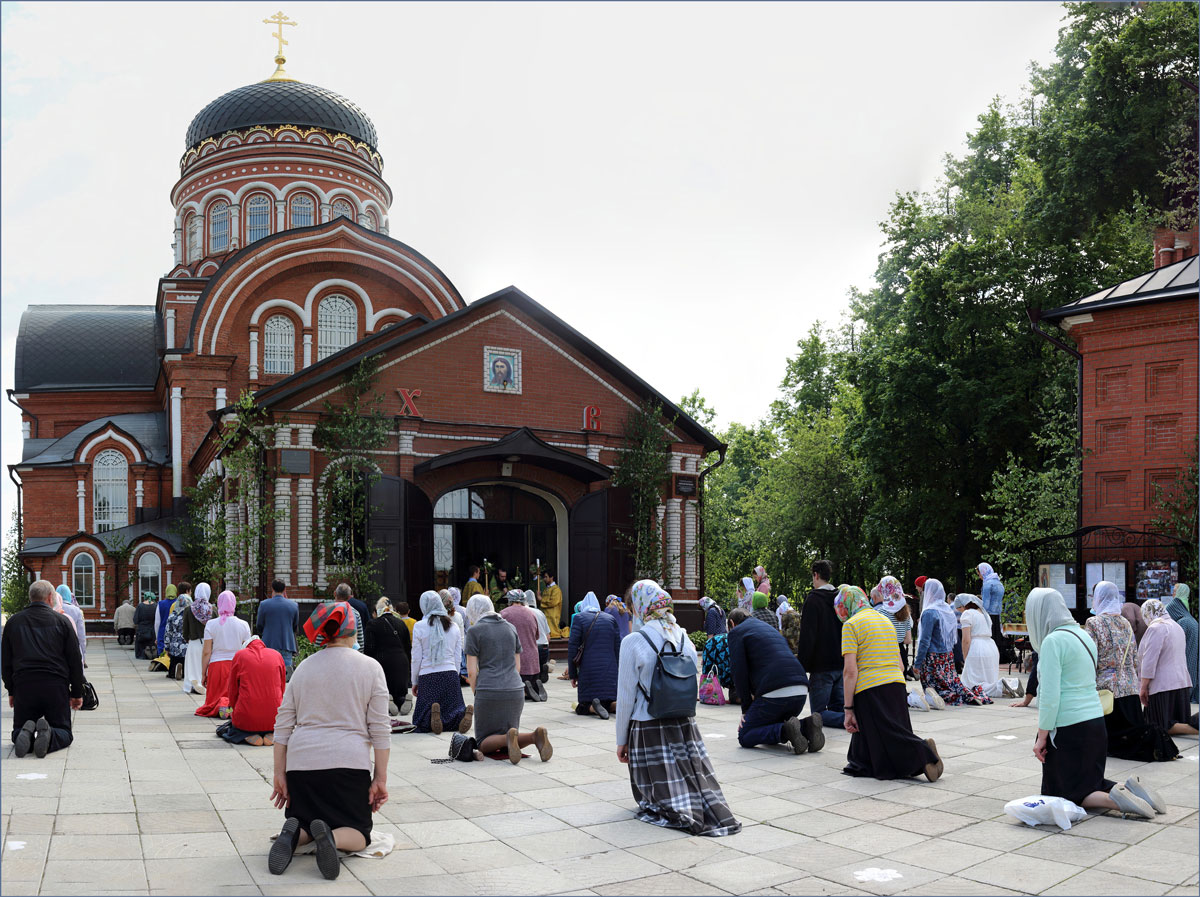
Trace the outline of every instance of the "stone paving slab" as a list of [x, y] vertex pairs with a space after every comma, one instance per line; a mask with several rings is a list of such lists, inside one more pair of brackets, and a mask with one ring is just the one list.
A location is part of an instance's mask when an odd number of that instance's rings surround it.
[[[214, 737], [215, 722], [192, 714], [199, 701], [110, 639], [92, 639], [88, 674], [101, 699], [99, 711], [75, 714], [75, 745], [41, 760], [15, 758], [7, 741], [0, 757], [0, 889], [5, 894], [179, 894], [284, 895], [397, 894], [762, 895], [1198, 894], [1200, 749], [1194, 737], [1177, 739], [1185, 757], [1172, 763], [1145, 764], [1109, 759], [1109, 778], [1141, 775], [1164, 794], [1170, 811], [1147, 822], [1093, 815], [1066, 832], [1023, 826], [1002, 813], [1006, 801], [1037, 792], [1041, 773], [1029, 749], [1037, 713], [1000, 703], [912, 715], [915, 731], [935, 738], [947, 765], [939, 783], [855, 779], [841, 775], [849, 735], [828, 728], [826, 750], [797, 758], [781, 748], [740, 749], [736, 741], [737, 708], [701, 706], [696, 717], [719, 780], [744, 831], [722, 839], [696, 838], [636, 821], [627, 772], [614, 758], [613, 723], [573, 715], [570, 685], [552, 677], [546, 704], [526, 704], [522, 728], [547, 725], [556, 749], [552, 762], [526, 761], [434, 765], [447, 751], [449, 735], [395, 735], [389, 771], [390, 802], [376, 816], [376, 828], [396, 838], [396, 849], [386, 859], [347, 858], [336, 882], [322, 879], [311, 856], [298, 856], [283, 877], [268, 874], [265, 858], [283, 817], [270, 804], [271, 751], [227, 744]], [[11, 731], [11, 710], [1, 706], [0, 725]]]

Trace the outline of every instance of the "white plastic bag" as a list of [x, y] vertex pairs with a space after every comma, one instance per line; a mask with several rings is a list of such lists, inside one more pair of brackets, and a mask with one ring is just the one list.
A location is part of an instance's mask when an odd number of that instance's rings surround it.
[[1063, 830], [1069, 830], [1073, 824], [1086, 818], [1087, 812], [1083, 808], [1064, 798], [1051, 796], [1036, 795], [1011, 801], [1004, 806], [1005, 813], [1030, 826], [1054, 824]]

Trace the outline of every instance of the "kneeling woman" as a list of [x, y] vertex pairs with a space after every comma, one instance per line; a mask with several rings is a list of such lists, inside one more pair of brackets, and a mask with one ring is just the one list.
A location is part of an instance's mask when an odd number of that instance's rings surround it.
[[207, 621], [203, 634], [201, 685], [206, 689], [206, 702], [195, 711], [196, 716], [217, 717], [222, 705], [227, 703], [226, 691], [232, 660], [237, 651], [250, 640], [251, 634], [249, 624], [235, 616], [236, 599], [232, 591], [224, 590], [217, 598], [218, 617]]
[[580, 715], [594, 714], [606, 720], [616, 708], [619, 651], [621, 642], [618, 626], [613, 616], [601, 612], [597, 598], [593, 592], [588, 592], [571, 621], [568, 645], [568, 671], [573, 685], [577, 686], [577, 700], [576, 713]]
[[509, 760], [515, 765], [521, 760], [521, 748], [535, 745], [543, 762], [550, 760], [552, 749], [546, 729], [540, 726], [532, 732], [522, 733], [518, 732], [525, 699], [524, 685], [520, 672], [522, 645], [516, 629], [496, 612], [490, 597], [478, 593], [467, 602], [467, 615], [469, 626], [466, 643], [467, 676], [475, 698], [474, 707], [475, 749], [485, 754], [507, 748]]
[[[359, 851], [366, 848], [371, 839], [372, 813], [388, 801], [387, 778], [391, 733], [388, 711], [389, 694], [384, 672], [376, 661], [358, 652], [354, 610], [346, 601], [319, 605], [303, 626], [307, 638], [322, 649], [296, 666], [277, 713], [274, 734], [274, 805], [285, 810], [286, 820], [268, 856], [269, 872], [279, 875], [289, 866], [296, 847], [315, 840], [317, 867], [326, 879], [335, 879], [341, 870], [338, 850]], [[375, 752], [373, 774], [369, 747]]]
[[1078, 626], [1058, 590], [1035, 588], [1026, 598], [1026, 617], [1032, 649], [1038, 653], [1038, 728], [1033, 753], [1043, 765], [1040, 794], [1062, 797], [1087, 809], [1116, 810], [1126, 815], [1147, 818], [1166, 809], [1159, 797], [1132, 777], [1124, 786], [1105, 779], [1107, 733], [1096, 685], [1098, 651], [1093, 640]]
[[907, 691], [895, 628], [887, 617], [873, 609], [862, 589], [842, 584], [834, 601], [834, 611], [843, 622], [841, 648], [844, 659], [843, 693], [854, 698], [845, 703], [845, 729], [852, 734], [844, 773], [853, 776], [866, 776], [884, 780], [917, 776], [924, 773], [931, 783], [939, 778], [944, 766], [932, 739], [921, 739], [913, 733], [908, 708]]
[[738, 833], [742, 826], [733, 816], [718, 783], [694, 717], [663, 719], [651, 717], [647, 696], [651, 687], [659, 653], [668, 642], [695, 663], [696, 649], [673, 615], [671, 597], [652, 580], [641, 580], [632, 589], [630, 607], [635, 620], [643, 626], [621, 642], [616, 727], [617, 758], [628, 765], [633, 795], [638, 805], [637, 819], [659, 826], [681, 829], [695, 835], [720, 836]]
[[441, 734], [444, 728], [456, 728], [463, 735], [470, 730], [473, 710], [464, 706], [460, 683], [460, 660], [463, 643], [463, 632], [450, 618], [440, 595], [433, 591], [425, 591], [420, 600], [422, 619], [414, 626], [411, 665], [412, 690], [416, 700], [412, 720], [417, 732]]
[[922, 611], [919, 623], [919, 641], [914, 665], [929, 699], [934, 705], [991, 704], [991, 699], [978, 687], [968, 689], [960, 679], [955, 669], [953, 654], [957, 641], [957, 621], [954, 612], [946, 601], [944, 588], [938, 579], [927, 579], [924, 585]]

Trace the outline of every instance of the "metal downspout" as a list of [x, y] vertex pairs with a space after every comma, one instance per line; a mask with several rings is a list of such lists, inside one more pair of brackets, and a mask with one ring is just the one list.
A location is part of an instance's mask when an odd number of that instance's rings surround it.
[[706, 574], [706, 552], [703, 548], [704, 526], [704, 480], [709, 473], [723, 464], [728, 446], [722, 443], [719, 448], [719, 458], [716, 462], [703, 470], [698, 477], [698, 490], [699, 505], [697, 543], [701, 548], [699, 566], [700, 591], [703, 596], [705, 592]]

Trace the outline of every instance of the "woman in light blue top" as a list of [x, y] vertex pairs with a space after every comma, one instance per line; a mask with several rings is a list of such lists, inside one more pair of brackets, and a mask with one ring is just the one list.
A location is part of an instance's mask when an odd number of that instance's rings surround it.
[[1031, 646], [1039, 654], [1038, 729], [1033, 750], [1035, 757], [1043, 764], [1041, 794], [1062, 797], [1088, 809], [1117, 810], [1123, 814], [1146, 818], [1166, 810], [1159, 797], [1134, 777], [1122, 786], [1105, 778], [1107, 733], [1096, 683], [1098, 651], [1092, 638], [1076, 623], [1059, 591], [1036, 587], [1026, 599], [1026, 616]]

